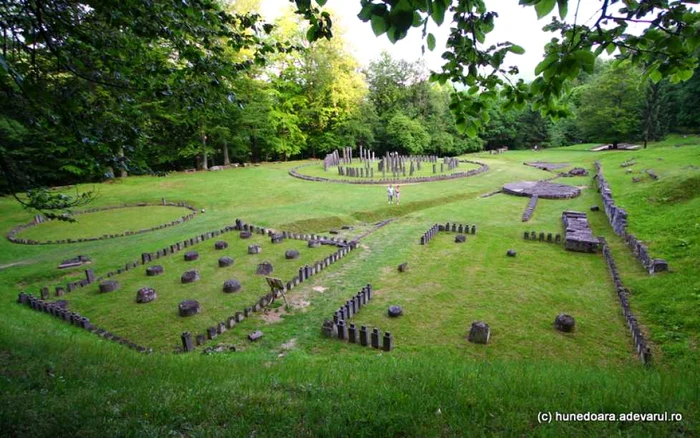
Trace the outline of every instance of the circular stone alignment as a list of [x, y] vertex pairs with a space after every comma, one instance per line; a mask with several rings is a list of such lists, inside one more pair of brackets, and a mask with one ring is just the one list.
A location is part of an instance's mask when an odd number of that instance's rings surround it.
[[[459, 160], [460, 163], [467, 163], [477, 165], [480, 167], [467, 170], [452, 169], [452, 173], [443, 173], [426, 176], [393, 178], [387, 171], [387, 178], [382, 178], [382, 172], [375, 170], [375, 176], [373, 179], [361, 178], [357, 178], [314, 176], [300, 172], [300, 169], [312, 166], [319, 166], [320, 164], [316, 162], [295, 167], [289, 170], [289, 175], [301, 179], [309, 181], [349, 184], [396, 184], [417, 183], [449, 180], [474, 176], [489, 170], [489, 166], [480, 162], [468, 160]], [[434, 164], [439, 168], [442, 158], [436, 163], [432, 163], [427, 162], [422, 164], [424, 166], [432, 166]]]
[[573, 198], [579, 196], [581, 192], [577, 187], [567, 185], [541, 181], [519, 181], [521, 182], [508, 183], [503, 186], [503, 191], [508, 194], [519, 196], [526, 196], [530, 197], [536, 194], [539, 198], [548, 199], [564, 199]]
[[[195, 217], [197, 209], [184, 203], [173, 203], [169, 202], [164, 204], [138, 203], [93, 208], [72, 213], [73, 216], [84, 215], [80, 224], [86, 230], [97, 229], [105, 234], [98, 236], [90, 236], [88, 232], [84, 235], [71, 236], [68, 228], [79, 226], [69, 222], [43, 219], [38, 215], [40, 220], [16, 226], [6, 234], [8, 240], [12, 243], [38, 245], [76, 243], [109, 239], [150, 232], [181, 224]], [[154, 214], [144, 213], [143, 207], [153, 207], [159, 209], [166, 207], [175, 207], [189, 210], [190, 212], [168, 222], [160, 224], [153, 224], [153, 220], [147, 220]], [[35, 227], [44, 230], [43, 234], [46, 238], [38, 239], [37, 231], [22, 232]], [[110, 212], [114, 210], [122, 210], [123, 216], [115, 218]], [[124, 230], [122, 224], [129, 223], [136, 230]]]

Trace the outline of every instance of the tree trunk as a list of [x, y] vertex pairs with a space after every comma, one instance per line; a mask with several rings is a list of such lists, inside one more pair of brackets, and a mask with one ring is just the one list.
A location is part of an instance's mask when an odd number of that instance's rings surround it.
[[203, 128], [202, 128], [200, 137], [202, 144], [202, 152], [200, 166], [200, 170], [208, 170], [208, 160], [206, 148], [206, 142], [207, 138], [204, 132]]
[[223, 151], [223, 157], [224, 163], [222, 163], [226, 166], [230, 165], [229, 151], [228, 150], [227, 142], [224, 142]]
[[258, 148], [257, 137], [252, 135], [251, 140], [252, 145], [251, 152], [251, 156], [250, 158], [252, 162], [255, 162], [259, 160], [259, 152]]
[[124, 167], [124, 158], [125, 156], [123, 147], [119, 147], [119, 152], [118, 154], [120, 158], [120, 178], [124, 178], [128, 177], [128, 173], [126, 169]]

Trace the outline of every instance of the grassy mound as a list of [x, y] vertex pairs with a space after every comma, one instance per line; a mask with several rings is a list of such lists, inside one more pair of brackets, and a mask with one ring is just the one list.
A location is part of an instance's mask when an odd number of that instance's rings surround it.
[[188, 209], [181, 207], [157, 206], [141, 206], [137, 207], [127, 207], [75, 215], [76, 222], [71, 222], [54, 220], [45, 222], [29, 228], [16, 235], [21, 238], [41, 241], [88, 238], [112, 234], [119, 234], [129, 231], [135, 231], [144, 230], [174, 221], [181, 217], [191, 213]]

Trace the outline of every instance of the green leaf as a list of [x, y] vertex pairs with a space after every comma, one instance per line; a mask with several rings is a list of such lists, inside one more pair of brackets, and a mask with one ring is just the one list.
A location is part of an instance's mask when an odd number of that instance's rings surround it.
[[434, 0], [432, 3], [431, 17], [435, 23], [439, 26], [443, 23], [446, 11], [449, 3], [448, 0]]
[[[391, 10], [389, 14], [392, 28], [396, 27], [397, 29], [396, 35], [401, 34], [413, 26], [414, 18], [414, 11], [409, 0], [400, 0]], [[397, 39], [403, 38], [401, 37]]]
[[541, 62], [536, 66], [535, 73], [537, 75], [541, 74], [543, 71], [548, 69], [554, 66], [558, 59], [558, 57], [556, 54], [552, 54], [550, 55], [549, 55]]
[[464, 132], [465, 132], [467, 136], [471, 138], [475, 138], [477, 134], [477, 130], [476, 126], [472, 123], [467, 122], [465, 126]]
[[413, 18], [412, 27], [419, 27], [423, 25], [424, 24], [424, 20], [421, 16], [417, 11], [414, 11], [413, 14]]
[[521, 55], [525, 53], [525, 52], [524, 48], [518, 45], [511, 45], [509, 49], [510, 52]]
[[564, 20], [567, 14], [568, 10], [568, 0], [557, 0], [558, 7], [559, 11], [559, 15], [561, 20]]
[[432, 51], [434, 50], [436, 43], [436, 41], [435, 36], [431, 33], [430, 32], [427, 36], [427, 45], [429, 50]]
[[694, 71], [693, 69], [685, 69], [687, 70], [682, 70], [677, 73], [677, 74], [681, 81], [686, 81], [693, 77]]
[[324, 6], [326, 4], [327, 0], [316, 0], [317, 4], [320, 6]]
[[596, 58], [595, 54], [587, 50], [579, 50], [573, 54], [574, 59], [576, 60], [587, 73], [593, 73], [595, 64], [595, 60]]
[[371, 23], [372, 29], [376, 36], [382, 35], [384, 33], [390, 28], [386, 20], [383, 16], [373, 15], [371, 17]]
[[658, 83], [662, 78], [663, 77], [661, 73], [656, 69], [649, 71], [649, 77], [653, 83]]
[[557, 1], [558, 0], [540, 0], [535, 6], [535, 11], [536, 9], [538, 20], [548, 15], [553, 9]]
[[306, 33], [306, 37], [307, 41], [312, 42], [314, 41], [315, 31], [315, 26], [310, 26]]

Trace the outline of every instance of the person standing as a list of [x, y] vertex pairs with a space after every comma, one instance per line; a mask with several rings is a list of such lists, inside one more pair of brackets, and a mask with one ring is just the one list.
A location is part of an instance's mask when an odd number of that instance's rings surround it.
[[389, 204], [393, 204], [394, 190], [393, 185], [390, 184], [387, 189], [388, 203]]
[[400, 201], [400, 187], [398, 184], [395, 188], [395, 192], [394, 197], [395, 197], [396, 205], [399, 205]]

